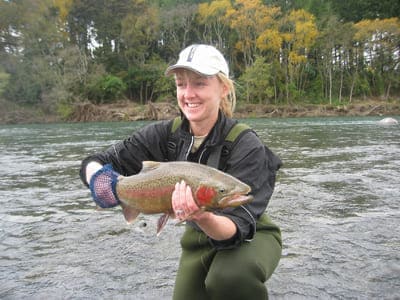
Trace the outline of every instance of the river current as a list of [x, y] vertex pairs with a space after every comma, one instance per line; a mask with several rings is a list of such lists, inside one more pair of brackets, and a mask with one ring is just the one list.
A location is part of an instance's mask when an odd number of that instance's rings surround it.
[[[160, 235], [156, 236], [156, 223], [158, 216], [141, 215], [133, 225], [126, 224], [119, 208], [99, 211], [92, 202], [88, 191], [80, 181], [78, 174], [80, 162], [86, 155], [102, 149], [127, 136], [147, 122], [102, 123], [0, 126], [0, 299], [171, 299], [180, 252], [179, 239], [184, 229], [170, 221]], [[254, 128], [262, 139], [285, 162], [277, 178], [276, 189], [267, 209], [270, 216], [282, 228], [283, 252], [278, 268], [267, 283], [270, 299], [400, 299], [400, 125], [385, 126], [377, 125], [378, 117], [335, 118], [254, 119], [242, 120]]]

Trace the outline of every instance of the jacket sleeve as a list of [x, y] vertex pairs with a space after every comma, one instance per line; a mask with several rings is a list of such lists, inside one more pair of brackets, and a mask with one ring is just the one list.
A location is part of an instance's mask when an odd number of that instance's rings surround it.
[[133, 133], [130, 137], [111, 146], [107, 150], [89, 156], [83, 160], [81, 164], [80, 175], [81, 179], [85, 185], [89, 185], [86, 181], [86, 167], [89, 162], [96, 161], [103, 165], [106, 164], [111, 164], [114, 170], [125, 176], [129, 176], [140, 172], [142, 166], [142, 162], [147, 160], [162, 161], [166, 160], [167, 154], [167, 145], [168, 135], [172, 125], [172, 121], [161, 121], [146, 126]]
[[259, 218], [265, 211], [274, 189], [276, 173], [281, 165], [281, 160], [267, 148], [253, 131], [248, 131], [240, 137], [231, 150], [230, 156], [225, 166], [224, 171], [246, 183], [251, 187], [254, 200], [244, 205], [234, 208], [228, 208], [220, 211], [219, 214], [229, 217], [237, 226], [237, 234], [232, 238], [225, 241], [210, 241], [218, 248], [229, 248], [236, 247], [244, 241], [252, 239], [256, 230], [256, 223]]

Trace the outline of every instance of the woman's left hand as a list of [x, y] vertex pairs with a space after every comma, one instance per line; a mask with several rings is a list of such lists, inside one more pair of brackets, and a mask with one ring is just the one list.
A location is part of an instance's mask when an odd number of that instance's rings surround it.
[[237, 229], [235, 223], [226, 216], [216, 215], [214, 213], [206, 211], [198, 207], [195, 201], [190, 187], [183, 181], [181, 181], [175, 185], [175, 189], [172, 195], [172, 207], [176, 218], [180, 220], [180, 221], [189, 220], [195, 221], [200, 228], [204, 231], [204, 233], [213, 239], [218, 240], [223, 240], [231, 238], [236, 233]]
[[176, 218], [180, 220], [190, 220], [195, 219], [194, 216], [200, 214], [202, 211], [197, 205], [195, 201], [190, 187], [183, 181], [176, 183], [175, 188], [172, 195], [172, 205], [174, 212]]

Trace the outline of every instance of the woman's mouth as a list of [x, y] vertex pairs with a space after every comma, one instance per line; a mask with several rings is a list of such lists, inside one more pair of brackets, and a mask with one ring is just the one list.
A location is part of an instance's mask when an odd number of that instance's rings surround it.
[[190, 108], [196, 108], [200, 106], [200, 104], [198, 103], [186, 103], [186, 105]]

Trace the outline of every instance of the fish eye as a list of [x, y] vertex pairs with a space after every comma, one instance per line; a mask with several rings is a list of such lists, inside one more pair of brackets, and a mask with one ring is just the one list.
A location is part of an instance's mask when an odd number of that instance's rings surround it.
[[225, 193], [225, 188], [220, 188], [219, 191], [221, 193]]

